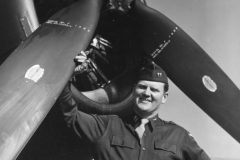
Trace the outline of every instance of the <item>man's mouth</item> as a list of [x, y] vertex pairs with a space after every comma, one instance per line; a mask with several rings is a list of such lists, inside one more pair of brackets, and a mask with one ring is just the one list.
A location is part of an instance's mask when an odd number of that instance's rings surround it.
[[142, 102], [151, 102], [151, 100], [143, 97], [141, 97], [138, 99]]

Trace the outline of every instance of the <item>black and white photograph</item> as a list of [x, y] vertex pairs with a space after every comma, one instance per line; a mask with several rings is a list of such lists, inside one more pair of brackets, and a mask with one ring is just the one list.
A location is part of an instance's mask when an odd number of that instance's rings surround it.
[[240, 160], [240, 41], [239, 0], [86, 0], [0, 0], [0, 154], [0, 160]]

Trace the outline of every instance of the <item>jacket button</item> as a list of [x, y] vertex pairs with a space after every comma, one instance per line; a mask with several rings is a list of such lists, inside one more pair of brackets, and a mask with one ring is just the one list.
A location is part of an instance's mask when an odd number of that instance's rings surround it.
[[147, 149], [143, 148], [141, 148], [145, 151]]

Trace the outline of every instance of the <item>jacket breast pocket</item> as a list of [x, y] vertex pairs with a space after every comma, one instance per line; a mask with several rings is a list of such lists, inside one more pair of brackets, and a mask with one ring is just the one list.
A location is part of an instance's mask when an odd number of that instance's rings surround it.
[[174, 159], [178, 160], [179, 158], [179, 156], [177, 154], [177, 150], [178, 150], [176, 145], [169, 142], [164, 141], [160, 140], [155, 140], [154, 145], [154, 160], [161, 159], [161, 158], [165, 160], [170, 160]]
[[136, 140], [130, 137], [126, 136], [113, 136], [111, 142], [111, 155], [112, 155], [114, 160], [117, 159], [124, 159], [131, 160], [132, 155], [133, 151], [136, 141]]

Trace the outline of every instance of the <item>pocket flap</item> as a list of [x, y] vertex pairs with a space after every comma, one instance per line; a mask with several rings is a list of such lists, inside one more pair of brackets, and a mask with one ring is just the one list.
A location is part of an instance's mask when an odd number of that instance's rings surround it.
[[135, 144], [135, 140], [133, 138], [126, 136], [113, 136], [111, 144], [112, 145], [126, 147], [131, 148], [133, 149]]
[[171, 144], [171, 143], [159, 140], [157, 140], [153, 143], [155, 143], [155, 149], [166, 150], [164, 151], [173, 152], [171, 153], [176, 154], [177, 148], [178, 147], [174, 144]]

